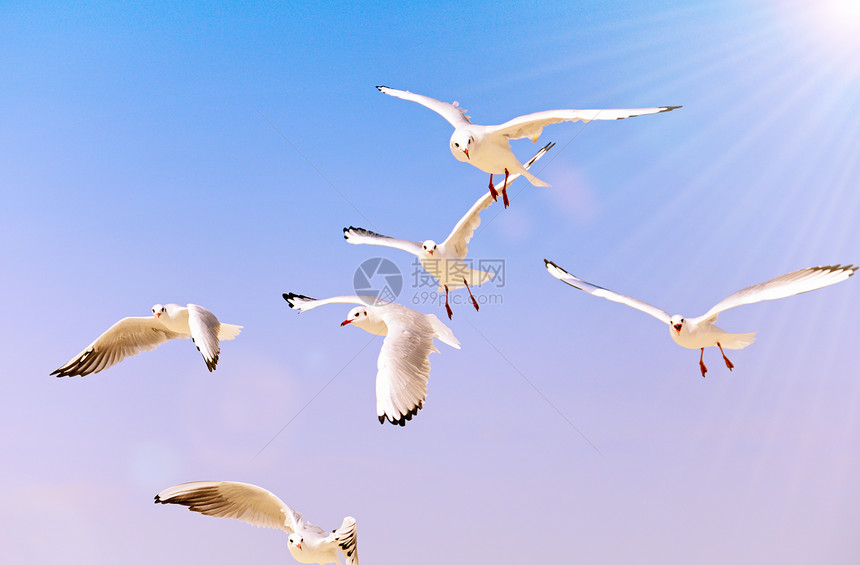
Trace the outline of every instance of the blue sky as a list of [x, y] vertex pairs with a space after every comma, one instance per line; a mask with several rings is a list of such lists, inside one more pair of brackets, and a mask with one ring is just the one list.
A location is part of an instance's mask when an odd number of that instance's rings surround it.
[[[737, 289], [801, 267], [860, 261], [860, 72], [857, 10], [838, 0], [809, 5], [803, 2], [550, 2], [527, 8], [511, 3], [251, 4], [33, 5], [13, 2], [0, 5], [0, 160], [4, 177], [0, 205], [5, 403], [0, 415], [1, 480], [0, 552], [16, 563], [284, 562], [289, 559], [283, 534], [151, 503], [161, 489], [191, 480], [236, 480], [263, 485], [322, 527], [336, 527], [347, 514], [357, 517], [363, 562], [857, 563], [860, 514], [860, 387], [856, 356], [860, 296], [855, 279], [820, 291], [725, 312], [719, 324], [728, 331], [758, 331], [757, 343], [729, 354], [737, 368], [730, 374], [715, 351], [705, 351], [708, 379], [698, 376], [697, 352], [677, 348], [659, 323], [637, 311], [580, 293], [546, 275], [544, 257], [590, 281], [693, 317]], [[439, 343], [424, 410], [404, 429], [377, 423], [373, 383], [381, 338], [339, 325], [350, 307], [333, 305], [297, 316], [280, 297], [288, 291], [320, 297], [351, 293], [354, 272], [365, 259], [387, 256], [407, 275], [400, 301], [409, 305], [420, 290], [410, 287], [411, 259], [398, 251], [346, 245], [340, 229], [353, 224], [405, 239], [442, 239], [486, 187], [486, 174], [456, 161], [446, 149], [451, 126], [426, 108], [378, 93], [377, 83], [462, 103], [476, 123], [496, 123], [541, 109], [684, 105], [680, 111], [620, 121], [546, 127], [540, 141], [558, 144], [535, 168], [552, 187], [539, 190], [517, 180], [510, 209], [489, 208], [469, 254], [505, 262], [506, 285], [475, 290], [496, 301], [476, 312], [461, 304], [449, 325], [463, 344], [460, 352]], [[223, 347], [218, 370], [210, 374], [190, 343], [174, 342], [86, 378], [57, 379], [48, 375], [121, 317], [147, 314], [153, 303], [199, 303], [245, 331]], [[540, 146], [521, 139], [512, 148], [524, 161]], [[443, 317], [438, 303], [414, 307]]]

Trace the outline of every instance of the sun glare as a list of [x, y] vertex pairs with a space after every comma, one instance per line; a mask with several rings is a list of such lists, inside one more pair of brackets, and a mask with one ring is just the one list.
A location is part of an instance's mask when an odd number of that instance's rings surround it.
[[819, 2], [810, 4], [811, 8], [816, 14], [821, 30], [826, 33], [831, 41], [840, 43], [844, 45], [860, 45], [860, 0], [819, 0]]

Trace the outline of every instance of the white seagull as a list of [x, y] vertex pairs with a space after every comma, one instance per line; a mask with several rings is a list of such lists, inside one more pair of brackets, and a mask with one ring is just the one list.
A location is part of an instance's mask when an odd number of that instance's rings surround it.
[[[449, 289], [467, 288], [474, 308], [479, 311], [479, 306], [469, 287], [481, 285], [494, 277], [496, 273], [472, 269], [464, 260], [468, 251], [468, 244], [481, 221], [479, 214], [493, 203], [494, 199], [490, 194], [485, 194], [475, 202], [469, 210], [459, 221], [445, 240], [439, 244], [429, 239], [422, 242], [400, 240], [361, 228], [354, 227], [344, 228], [344, 237], [349, 243], [379, 245], [403, 250], [416, 256], [424, 270], [439, 282], [438, 292], [445, 291], [445, 307], [450, 320], [453, 313], [448, 300]], [[544, 147], [522, 167], [526, 170], [556, 144], [550, 143]], [[514, 174], [508, 182], [512, 182], [521, 175]]]
[[552, 276], [576, 288], [597, 296], [632, 307], [648, 314], [669, 325], [670, 335], [674, 342], [683, 347], [701, 350], [699, 363], [702, 376], [706, 375], [707, 369], [703, 361], [704, 347], [718, 346], [727, 367], [731, 371], [734, 366], [723, 351], [723, 347], [730, 349], [743, 349], [755, 340], [755, 332], [739, 334], [726, 332], [715, 325], [718, 315], [728, 309], [747, 304], [782, 298], [814, 290], [840, 282], [853, 275], [858, 267], [836, 265], [812, 267], [791, 272], [762, 283], [750, 286], [736, 292], [719, 302], [703, 315], [696, 318], [686, 318], [680, 315], [670, 315], [663, 310], [641, 301], [589, 283], [569, 273], [551, 261], [545, 260], [546, 267]]
[[357, 526], [354, 517], [345, 517], [340, 528], [329, 533], [321, 528], [304, 521], [299, 513], [289, 507], [274, 494], [258, 486], [239, 482], [211, 481], [201, 481], [181, 484], [164, 490], [155, 496], [155, 503], [187, 505], [189, 510], [216, 517], [234, 518], [256, 526], [284, 530], [288, 535], [288, 548], [292, 556], [300, 563], [317, 564], [339, 563], [338, 550], [343, 554], [346, 565], [358, 565], [357, 542]]
[[535, 143], [546, 125], [567, 121], [616, 120], [643, 115], [670, 111], [682, 106], [670, 106], [629, 109], [593, 109], [583, 110], [569, 109], [542, 111], [518, 117], [499, 125], [488, 126], [472, 124], [465, 111], [455, 102], [451, 104], [406, 91], [393, 89], [386, 86], [375, 87], [385, 94], [418, 103], [436, 112], [448, 121], [455, 129], [450, 139], [450, 150], [457, 160], [471, 164], [481, 170], [490, 173], [489, 191], [495, 199], [498, 193], [493, 184], [493, 174], [504, 173], [506, 178], [501, 190], [505, 207], [509, 205], [506, 189], [509, 174], [518, 173], [524, 176], [535, 186], [550, 186], [525, 170], [511, 150], [509, 139], [529, 138]]
[[385, 302], [370, 296], [341, 296], [318, 300], [292, 293], [284, 293], [283, 297], [291, 307], [303, 311], [332, 303], [348, 303], [361, 305], [351, 310], [341, 326], [354, 325], [372, 334], [385, 336], [377, 363], [378, 371], [376, 381], [377, 413], [380, 424], [387, 418], [392, 424], [403, 426], [422, 408], [427, 396], [427, 385], [430, 375], [430, 352], [439, 352], [432, 341], [434, 337], [454, 348], [460, 349], [459, 342], [451, 330], [432, 314], [424, 314], [395, 303]]
[[220, 353], [220, 341], [233, 339], [240, 333], [242, 326], [220, 323], [213, 313], [198, 305], [190, 304], [185, 307], [175, 304], [157, 304], [152, 307], [152, 316], [142, 317], [126, 317], [116, 323], [81, 352], [61, 367], [50, 374], [58, 377], [71, 376], [83, 376], [104, 370], [128, 357], [154, 349], [169, 340], [180, 338], [186, 339], [190, 337], [202, 355], [210, 372], [216, 368]]

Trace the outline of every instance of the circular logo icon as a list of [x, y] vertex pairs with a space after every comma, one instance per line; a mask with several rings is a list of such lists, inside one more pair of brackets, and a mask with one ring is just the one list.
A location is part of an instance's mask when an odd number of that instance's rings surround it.
[[354, 291], [370, 305], [375, 305], [379, 302], [393, 302], [399, 295], [403, 287], [403, 277], [397, 266], [391, 261], [385, 258], [370, 258], [361, 263], [355, 272], [354, 279]]

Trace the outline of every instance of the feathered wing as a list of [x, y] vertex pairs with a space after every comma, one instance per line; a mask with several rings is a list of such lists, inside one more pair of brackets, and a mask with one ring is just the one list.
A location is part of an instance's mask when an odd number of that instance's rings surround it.
[[292, 533], [300, 528], [301, 515], [290, 508], [274, 494], [258, 486], [237, 482], [211, 481], [201, 481], [181, 484], [166, 489], [155, 496], [155, 503], [168, 504], [178, 504], [187, 506], [189, 510], [216, 517], [233, 518], [260, 527], [279, 529]]
[[146, 317], [126, 317], [116, 323], [81, 352], [51, 374], [59, 377], [68, 376], [83, 376], [101, 371], [129, 357], [155, 348], [168, 340], [188, 336], [167, 330], [154, 316]]
[[283, 293], [283, 297], [288, 303], [291, 308], [297, 309], [302, 312], [327, 304], [336, 303], [348, 303], [362, 305], [375, 305], [384, 302], [373, 296], [350, 295], [333, 297], [325, 299], [315, 299], [294, 293]]
[[[441, 246], [447, 250], [450, 250], [451, 254], [461, 259], [465, 258], [468, 251], [468, 244], [481, 221], [479, 214], [494, 202], [492, 195], [487, 192], [473, 204], [469, 210], [458, 222]], [[527, 170], [550, 149], [556, 144], [549, 143], [542, 148], [527, 162], [522, 165]], [[509, 176], [507, 180], [508, 187], [521, 174], [517, 173]], [[500, 192], [506, 181], [502, 181], [494, 187]]]
[[434, 330], [422, 314], [415, 312], [413, 316], [398, 312], [386, 317], [385, 321], [388, 331], [383, 343], [378, 359], [378, 370], [376, 382], [377, 412], [380, 424], [387, 418], [391, 423], [403, 426], [422, 408], [427, 394], [427, 385], [430, 374], [429, 354], [438, 351], [433, 344]]
[[357, 525], [355, 519], [351, 517], [345, 517], [341, 526], [327, 537], [326, 542], [333, 543], [337, 545], [344, 557], [345, 561], [345, 565], [359, 565], [357, 549]]
[[785, 274], [765, 282], [747, 287], [734, 293], [721, 301], [698, 319], [704, 320], [715, 319], [722, 312], [728, 309], [747, 304], [769, 300], [773, 300], [811, 291], [843, 281], [853, 275], [858, 268], [852, 265], [843, 266], [839, 265], [830, 265], [802, 269]]
[[424, 106], [440, 115], [456, 128], [471, 124], [465, 110], [459, 107], [457, 102], [452, 104], [444, 102], [425, 96], [406, 91], [394, 89], [386, 86], [377, 86], [376, 88], [380, 91], [391, 96], [415, 102]]
[[364, 229], [350, 226], [349, 228], [344, 228], [344, 237], [350, 244], [367, 244], [385, 246], [402, 250], [417, 256], [422, 252], [422, 243], [418, 242], [404, 240], [400, 240]]
[[626, 109], [598, 109], [576, 110], [572, 109], [543, 111], [520, 116], [497, 126], [486, 126], [489, 134], [500, 134], [510, 139], [529, 138], [536, 141], [545, 126], [566, 121], [579, 121], [588, 122], [592, 120], [616, 120], [643, 115], [665, 112], [679, 108], [682, 106], [666, 106], [661, 107]]
[[216, 368], [220, 353], [219, 336], [221, 324], [213, 313], [198, 305], [192, 304], [187, 304], [189, 316], [188, 321], [192, 339], [198, 350], [202, 355], [209, 371], [211, 372]]
[[619, 294], [613, 291], [589, 283], [569, 273], [551, 261], [545, 260], [546, 268], [552, 276], [573, 287], [599, 297], [609, 300], [627, 305], [650, 315], [665, 323], [669, 323], [671, 316], [662, 310], [656, 307], [631, 297]]

